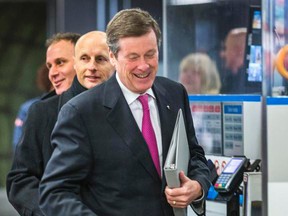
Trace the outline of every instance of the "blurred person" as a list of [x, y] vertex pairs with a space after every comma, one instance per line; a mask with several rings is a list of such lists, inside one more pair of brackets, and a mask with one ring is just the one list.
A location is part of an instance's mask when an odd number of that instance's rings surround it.
[[245, 71], [244, 62], [245, 50], [247, 30], [246, 28], [235, 28], [230, 30], [226, 37], [224, 44], [224, 50], [219, 54], [224, 61], [224, 65], [225, 69], [224, 77], [222, 80], [222, 84], [221, 93], [229, 94], [238, 93], [245, 93]]
[[[109, 80], [82, 94], [72, 99], [63, 106], [59, 114], [57, 122], [51, 136], [51, 140], [54, 150], [45, 170], [40, 186], [40, 206], [45, 215], [109, 215], [133, 216], [138, 215], [161, 216], [170, 216], [174, 215], [172, 207], [179, 208], [184, 208], [191, 204], [199, 211], [203, 210], [204, 199], [210, 185], [209, 176], [209, 171], [203, 150], [197, 143], [190, 110], [187, 92], [181, 84], [162, 77], [156, 77], [158, 67], [160, 39], [161, 33], [157, 23], [148, 12], [138, 9], [126, 9], [117, 13], [109, 23], [106, 30], [110, 61], [116, 67], [116, 72]], [[187, 177], [182, 171], [179, 176], [181, 183], [181, 188], [168, 188], [163, 173], [163, 165], [165, 161], [170, 143], [179, 108], [183, 109], [191, 157]], [[150, 114], [153, 119], [149, 122], [151, 133], [151, 139], [147, 138], [143, 127], [147, 127], [146, 118], [150, 119]]]
[[58, 101], [52, 102], [47, 101], [54, 101], [55, 95], [67, 90], [75, 75], [74, 62], [74, 46], [81, 35], [74, 33], [59, 33], [54, 35], [46, 41], [47, 50], [46, 55], [46, 63], [48, 70], [49, 77], [55, 89], [49, 97], [42, 98], [41, 100], [31, 105], [23, 129], [23, 134], [15, 150], [11, 171], [8, 173], [6, 185], [7, 195], [10, 202], [19, 213], [21, 215], [42, 215], [38, 205], [39, 196], [38, 193], [38, 186], [45, 166], [51, 153], [50, 140], [50, 135], [56, 121], [58, 110]]
[[43, 64], [38, 68], [36, 78], [36, 84], [37, 88], [44, 94], [41, 96], [35, 97], [24, 102], [20, 107], [16, 118], [14, 123], [13, 142], [13, 150], [15, 150], [16, 146], [19, 141], [22, 134], [23, 126], [24, 123], [27, 117], [27, 114], [30, 107], [33, 103], [41, 99], [41, 97], [47, 97], [47, 95], [46, 94], [53, 90], [53, 86], [48, 77], [48, 73], [49, 71], [45, 64]]
[[183, 58], [179, 66], [179, 82], [183, 84], [188, 94], [217, 94], [220, 92], [221, 84], [219, 74], [216, 66], [214, 62], [207, 54], [201, 53], [192, 53]]

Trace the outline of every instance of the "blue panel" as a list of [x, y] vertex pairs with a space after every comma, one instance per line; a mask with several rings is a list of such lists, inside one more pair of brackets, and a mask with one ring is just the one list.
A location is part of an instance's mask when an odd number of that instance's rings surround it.
[[224, 105], [224, 113], [227, 114], [242, 114], [242, 105]]
[[256, 102], [260, 102], [261, 100], [261, 96], [259, 95], [189, 95], [189, 101], [207, 101], [212, 102], [210, 101], [219, 102], [241, 102], [245, 101]]
[[110, 18], [111, 20], [118, 11], [118, 0], [110, 0], [110, 5], [109, 12]]
[[97, 30], [104, 31], [105, 31], [106, 27], [106, 23], [105, 16], [106, 18], [105, 4], [105, 0], [98, 0], [97, 3], [97, 13], [96, 11], [97, 17]]
[[267, 105], [288, 105], [288, 97], [268, 97], [267, 100]]

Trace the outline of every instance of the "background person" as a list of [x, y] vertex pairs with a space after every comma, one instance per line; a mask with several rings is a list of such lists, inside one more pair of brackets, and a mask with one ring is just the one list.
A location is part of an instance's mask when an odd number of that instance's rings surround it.
[[61, 94], [68, 89], [71, 85], [73, 81], [75, 74], [75, 70], [72, 69], [74, 65], [73, 54], [74, 56], [74, 46], [80, 35], [79, 34], [69, 33], [58, 33], [54, 35], [46, 41], [47, 52], [46, 53], [46, 65], [49, 70], [49, 79], [53, 85], [57, 95]]
[[[106, 41], [106, 33], [99, 31], [93, 31], [87, 33], [80, 37], [75, 46], [74, 66], [76, 71], [76, 77], [74, 78], [72, 86], [64, 93], [50, 98], [37, 104], [31, 108], [31, 119], [34, 119], [34, 123], [37, 124], [37, 130], [33, 129], [31, 124], [30, 133], [27, 133], [27, 141], [22, 142], [13, 163], [13, 166], [7, 178], [7, 192], [9, 196], [9, 199], [15, 208], [20, 212], [19, 203], [23, 205], [22, 210], [28, 211], [34, 214], [42, 214], [38, 202], [39, 198], [38, 189], [39, 183], [47, 163], [52, 153], [52, 148], [50, 140], [50, 136], [53, 128], [56, 122], [59, 110], [67, 101], [86, 90], [95, 86], [107, 80], [115, 70], [113, 66], [110, 63], [109, 58], [108, 47]], [[33, 199], [18, 195], [20, 188], [24, 193], [33, 195]], [[31, 135], [36, 138], [30, 142], [28, 142]], [[30, 154], [34, 154], [32, 158], [28, 158]], [[40, 117], [37, 113], [42, 113]]]
[[[174, 216], [172, 207], [183, 208], [197, 200], [202, 201], [210, 185], [209, 172], [203, 150], [197, 143], [191, 115], [187, 93], [182, 85], [163, 77], [156, 77], [158, 66], [158, 58], [161, 33], [158, 25], [148, 12], [138, 9], [127, 9], [117, 13], [109, 23], [106, 30], [110, 60], [116, 69], [116, 74], [107, 81], [72, 99], [63, 106], [59, 114], [58, 119], [51, 137], [54, 150], [45, 170], [40, 186], [40, 206], [45, 215], [120, 215], [131, 216], [139, 215], [162, 216]], [[166, 181], [163, 172], [163, 164], [166, 158], [179, 108], [183, 109], [191, 158], [189, 164], [188, 177], [181, 171], [180, 178], [183, 187], [172, 189], [166, 187]], [[146, 131], [141, 130], [148, 125], [142, 123], [151, 117], [154, 134], [150, 134], [153, 138], [153, 142], [144, 135]], [[143, 119], [142, 97], [145, 101], [145, 115]], [[150, 114], [147, 115], [146, 106], [149, 106]]]
[[[46, 52], [46, 66], [48, 69], [48, 73], [47, 75], [52, 87], [44, 83], [45, 88], [54, 89], [54, 91], [49, 94], [45, 95], [42, 99], [43, 100], [47, 98], [56, 94], [60, 94], [67, 90], [71, 86], [73, 79], [75, 75], [75, 71], [73, 67], [74, 62], [73, 59], [74, 48], [74, 44], [80, 36], [79, 34], [72, 33], [66, 32], [68, 33], [60, 33], [54, 34], [51, 38], [47, 39], [46, 44], [47, 49]], [[29, 101], [21, 106], [18, 116], [16, 119], [14, 124], [15, 126], [13, 138], [13, 145], [14, 151], [17, 144], [20, 140], [22, 133], [24, 123], [27, 117], [27, 113], [29, 109], [32, 104], [41, 98], [36, 98]], [[44, 80], [46, 78], [41, 75], [36, 79], [38, 84], [40, 77]], [[40, 73], [45, 73], [46, 68], [42, 68]]]
[[[58, 94], [63, 91], [67, 90], [75, 75], [74, 64], [74, 46], [80, 35], [75, 33], [57, 33], [47, 40], [46, 64], [49, 69], [49, 77], [55, 87], [55, 91], [52, 92], [54, 97], [45, 98], [33, 104], [29, 109], [26, 121], [24, 125], [22, 137], [15, 150], [12, 167], [7, 177], [6, 186], [7, 196], [10, 202], [20, 215], [42, 215], [38, 202], [39, 198], [38, 187], [41, 177], [52, 150], [50, 144], [50, 135], [56, 121], [58, 110], [58, 100], [53, 100], [56, 97], [55, 92]], [[52, 100], [53, 102], [47, 102]]]
[[184, 57], [180, 63], [179, 68], [179, 82], [183, 84], [188, 94], [217, 94], [220, 92], [221, 84], [219, 74], [216, 66], [214, 61], [206, 54], [202, 53], [193, 53]]
[[[16, 146], [19, 141], [22, 134], [23, 126], [24, 123], [27, 117], [27, 114], [30, 107], [33, 103], [41, 99], [41, 96], [39, 96], [28, 100], [21, 105], [14, 123], [13, 140], [13, 150], [15, 150]], [[38, 68], [37, 72], [36, 81], [36, 85], [39, 90], [44, 93], [47, 93], [53, 90], [53, 86], [48, 77], [48, 73], [49, 71], [45, 64], [43, 64]]]
[[245, 78], [246, 70], [244, 66], [244, 62], [245, 50], [247, 30], [246, 28], [237, 28], [230, 30], [225, 40], [224, 46], [224, 50], [219, 54], [224, 61], [224, 65], [225, 69], [224, 77], [222, 80], [222, 84], [221, 93], [228, 94], [241, 93], [245, 93]]

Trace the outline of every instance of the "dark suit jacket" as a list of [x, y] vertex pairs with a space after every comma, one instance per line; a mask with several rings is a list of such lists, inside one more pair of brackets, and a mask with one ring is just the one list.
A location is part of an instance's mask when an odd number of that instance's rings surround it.
[[39, 207], [39, 183], [47, 163], [52, 153], [52, 148], [50, 140], [50, 136], [56, 122], [59, 110], [68, 100], [85, 90], [85, 88], [80, 85], [77, 79], [74, 80], [71, 88], [60, 96], [56, 95], [45, 100], [36, 103], [32, 105], [29, 111], [27, 120], [24, 127], [24, 133], [15, 151], [11, 171], [8, 173], [6, 187], [8, 198], [10, 202], [19, 213], [21, 215], [43, 215]]
[[[84, 93], [80, 97], [76, 97], [63, 106], [52, 134], [52, 144], [55, 148], [50, 161], [49, 161], [40, 185], [40, 207], [45, 214], [50, 216], [59, 215], [78, 215], [121, 216], [172, 216], [173, 212], [171, 207], [167, 202], [164, 192], [166, 184], [165, 177], [161, 180], [154, 166], [147, 146], [114, 75], [106, 82]], [[157, 77], [153, 86], [159, 111], [161, 127], [163, 152], [163, 160], [165, 161], [171, 138], [178, 110], [183, 109], [186, 122], [191, 155], [191, 160], [189, 164], [189, 177], [200, 182], [206, 193], [210, 185], [209, 178], [209, 172], [202, 148], [197, 144], [187, 94], [182, 85], [164, 78]]]

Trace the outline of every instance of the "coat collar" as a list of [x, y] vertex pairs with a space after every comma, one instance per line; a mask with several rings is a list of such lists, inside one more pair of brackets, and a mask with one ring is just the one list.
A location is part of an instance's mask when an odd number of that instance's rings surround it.
[[73, 80], [73, 82], [70, 88], [59, 96], [58, 111], [59, 112], [62, 106], [72, 98], [83, 92], [87, 90], [88, 89], [81, 85], [77, 78], [77, 76], [75, 76]]

